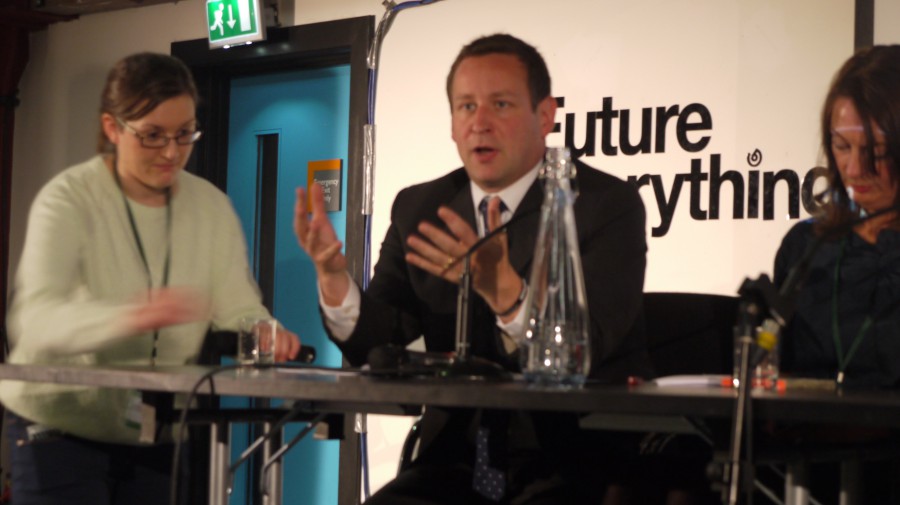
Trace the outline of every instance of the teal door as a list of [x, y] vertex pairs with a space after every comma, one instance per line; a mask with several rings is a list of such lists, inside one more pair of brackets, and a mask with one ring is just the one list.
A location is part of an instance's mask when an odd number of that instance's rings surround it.
[[[297, 244], [292, 227], [295, 187], [307, 185], [307, 168], [309, 161], [340, 160], [340, 185], [335, 194], [337, 210], [330, 212], [331, 221], [342, 241], [346, 235], [347, 167], [350, 106], [350, 65], [235, 78], [231, 82], [228, 151], [227, 191], [241, 220], [248, 243], [248, 252], [267, 304], [281, 323], [299, 335], [303, 343], [317, 348], [316, 365], [341, 367], [341, 353], [325, 336], [318, 312], [318, 297], [313, 265]], [[289, 452], [284, 463], [284, 503], [330, 505], [338, 503], [339, 441], [320, 441], [306, 438]], [[247, 468], [242, 468], [236, 479], [231, 501], [233, 505], [249, 504]], [[251, 437], [247, 429], [235, 429], [232, 434], [234, 460]], [[293, 425], [284, 434], [288, 441], [301, 428]], [[232, 404], [246, 400], [231, 399]]]

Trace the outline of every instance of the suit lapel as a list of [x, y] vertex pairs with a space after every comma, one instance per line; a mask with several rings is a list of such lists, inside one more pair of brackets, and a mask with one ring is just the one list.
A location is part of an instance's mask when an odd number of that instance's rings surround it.
[[465, 220], [473, 229], [477, 230], [476, 219], [469, 180], [464, 171], [461, 170], [463, 177], [454, 180], [456, 193], [448, 203], [447, 206]]
[[517, 272], [523, 275], [528, 275], [527, 269], [532, 259], [539, 224], [540, 210], [543, 199], [541, 182], [538, 178], [529, 189], [516, 211], [513, 217], [524, 215], [521, 219], [510, 227], [508, 233], [510, 262]]

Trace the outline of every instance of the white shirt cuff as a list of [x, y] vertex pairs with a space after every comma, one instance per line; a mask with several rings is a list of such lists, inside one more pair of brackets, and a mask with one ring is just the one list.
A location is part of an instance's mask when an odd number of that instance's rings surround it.
[[[332, 337], [342, 342], [347, 340], [352, 333], [359, 318], [361, 302], [361, 296], [359, 288], [351, 277], [349, 290], [340, 306], [329, 306], [324, 303], [321, 288], [317, 281], [317, 288], [320, 302], [320, 306], [324, 315], [324, 322]], [[349, 279], [349, 273], [347, 275]]]
[[523, 303], [518, 309], [514, 318], [507, 323], [502, 322], [500, 317], [496, 317], [496, 323], [501, 331], [501, 339], [507, 353], [511, 354], [518, 349], [520, 340], [523, 338], [525, 325], [526, 311]]

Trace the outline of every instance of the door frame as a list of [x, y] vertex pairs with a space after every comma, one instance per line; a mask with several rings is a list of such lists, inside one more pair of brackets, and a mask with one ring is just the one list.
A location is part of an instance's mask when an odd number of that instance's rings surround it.
[[362, 212], [363, 170], [365, 149], [363, 128], [367, 121], [368, 79], [367, 56], [374, 32], [374, 15], [284, 28], [268, 28], [266, 42], [228, 49], [209, 50], [207, 38], [171, 43], [172, 55], [184, 61], [192, 70], [201, 98], [197, 108], [197, 117], [205, 134], [198, 143], [187, 167], [189, 171], [209, 180], [225, 192], [227, 181], [227, 150], [230, 86], [232, 77], [316, 68], [344, 64], [350, 64], [350, 108], [347, 171], [347, 227], [345, 246], [349, 272], [357, 282], [361, 282], [363, 273], [364, 222]]
[[[187, 170], [209, 180], [223, 191], [227, 191], [227, 166], [230, 84], [233, 77], [316, 68], [346, 64], [350, 66], [350, 107], [347, 171], [347, 224], [344, 244], [350, 274], [361, 286], [364, 273], [365, 222], [361, 211], [363, 196], [365, 140], [363, 129], [367, 122], [369, 73], [367, 62], [368, 52], [374, 36], [374, 15], [290, 27], [267, 28], [267, 41], [228, 49], [210, 50], [207, 38], [171, 43], [171, 54], [185, 62], [192, 71], [201, 98], [197, 108], [197, 118], [205, 134], [196, 146]], [[360, 449], [353, 416], [348, 414], [344, 420], [340, 451], [338, 505], [357, 505], [360, 499]]]

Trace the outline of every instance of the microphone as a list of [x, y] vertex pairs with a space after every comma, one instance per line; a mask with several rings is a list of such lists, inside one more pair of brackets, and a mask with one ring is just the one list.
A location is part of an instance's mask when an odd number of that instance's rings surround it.
[[316, 348], [312, 346], [305, 345], [301, 345], [297, 355], [291, 362], [297, 362], [306, 364], [313, 363], [317, 356]]
[[[445, 376], [481, 380], [488, 378], [509, 378], [509, 373], [497, 364], [484, 359], [468, 356], [468, 330], [470, 315], [469, 293], [470, 289], [470, 274], [467, 263], [461, 278], [457, 306], [456, 352], [423, 352], [409, 351], [405, 347], [395, 344], [387, 344], [372, 348], [366, 358], [372, 374], [386, 377], [427, 376]], [[466, 260], [486, 243], [525, 217], [539, 211], [540, 207], [514, 215], [510, 220], [487, 233], [467, 249], [465, 253], [454, 259], [441, 273], [441, 276], [461, 262]]]
[[[816, 236], [814, 240], [809, 244], [800, 259], [791, 267], [785, 280], [780, 289], [776, 293], [774, 285], [767, 275], [763, 274], [757, 280], [751, 282], [756, 284], [757, 295], [761, 296], [769, 314], [763, 320], [756, 334], [755, 346], [750, 363], [751, 368], [760, 364], [767, 355], [775, 349], [780, 338], [781, 331], [790, 322], [796, 307], [796, 301], [800, 294], [802, 286], [810, 271], [811, 261], [824, 242], [824, 237]], [[744, 294], [744, 285], [739, 293]], [[851, 227], [859, 223], [854, 223]]]
[[462, 255], [449, 264], [442, 273], [445, 273], [461, 261], [465, 263], [460, 277], [457, 302], [456, 327], [456, 360], [448, 369], [447, 374], [453, 377], [471, 380], [506, 380], [510, 378], [509, 372], [496, 363], [483, 358], [471, 356], [469, 352], [470, 346], [469, 338], [471, 315], [471, 305], [470, 301], [471, 287], [471, 275], [470, 262], [471, 256], [486, 243], [499, 234], [504, 232], [511, 226], [530, 214], [538, 211], [540, 207], [516, 214], [510, 220], [485, 234], [486, 235], [477, 241]]
[[462, 261], [469, 257], [486, 243], [498, 235], [506, 231], [510, 226], [526, 217], [539, 211], [540, 207], [539, 207], [514, 215], [511, 219], [487, 233], [473, 244], [466, 252], [459, 256], [449, 263], [441, 273], [443, 275]]
[[457, 360], [453, 352], [431, 352], [411, 351], [402, 346], [395, 344], [387, 344], [372, 348], [368, 354], [369, 371], [373, 375], [391, 377], [401, 377], [431, 375], [437, 375], [442, 370], [453, 364]]
[[[732, 418], [732, 429], [728, 463], [722, 477], [726, 486], [723, 490], [723, 500], [730, 504], [738, 503], [738, 494], [745, 478], [744, 461], [741, 454], [745, 442], [748, 449], [752, 446], [752, 405], [750, 401], [750, 386], [752, 371], [777, 344], [780, 332], [793, 316], [797, 299], [810, 270], [811, 261], [825, 240], [824, 235], [818, 235], [807, 247], [800, 259], [789, 271], [785, 281], [777, 292], [769, 277], [763, 273], [757, 280], [745, 280], [739, 291], [741, 299], [738, 317], [741, 333], [740, 344], [742, 358], [738, 366], [738, 392], [735, 404], [735, 412]], [[836, 230], [834, 235], [841, 235], [851, 231], [855, 226], [874, 218], [900, 209], [896, 205], [850, 221]], [[755, 326], [755, 321], [763, 319], [758, 330]], [[750, 336], [755, 332], [756, 338]]]

